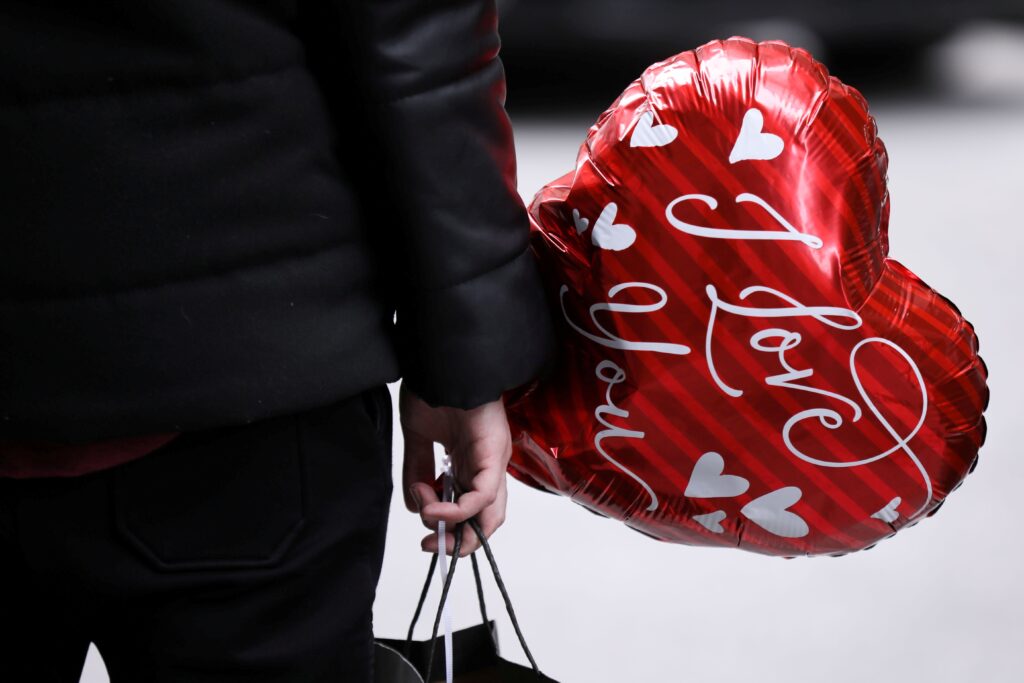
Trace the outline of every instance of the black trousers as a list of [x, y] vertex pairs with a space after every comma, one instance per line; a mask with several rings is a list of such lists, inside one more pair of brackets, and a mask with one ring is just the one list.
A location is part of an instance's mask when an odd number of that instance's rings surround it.
[[113, 683], [298, 682], [364, 683], [372, 680], [372, 607], [381, 568], [391, 493], [391, 400], [385, 386], [306, 412], [235, 426], [188, 433], [137, 460], [77, 478], [0, 479], [0, 681], [7, 683], [78, 683], [90, 641], [97, 644]]

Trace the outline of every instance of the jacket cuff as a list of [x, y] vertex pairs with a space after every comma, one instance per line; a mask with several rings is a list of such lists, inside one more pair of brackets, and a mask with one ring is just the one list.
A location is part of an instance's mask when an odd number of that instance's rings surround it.
[[555, 345], [553, 325], [532, 251], [528, 248], [500, 267], [445, 289], [409, 293], [397, 315], [398, 344], [405, 384], [414, 393], [430, 405], [469, 409], [497, 399], [503, 392], [526, 383], [537, 376], [553, 355]]

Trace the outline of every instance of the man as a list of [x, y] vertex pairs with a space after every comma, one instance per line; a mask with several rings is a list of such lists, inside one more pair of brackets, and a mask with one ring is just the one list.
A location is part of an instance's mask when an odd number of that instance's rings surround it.
[[[98, 3], [28, 0], [0, 3], [0, 217], [0, 496], [0, 681], [77, 681], [89, 642], [96, 642], [113, 681], [369, 681], [372, 668], [372, 605], [380, 568], [390, 495], [391, 405], [385, 383], [404, 377], [400, 407], [406, 443], [402, 494], [430, 529], [476, 516], [488, 535], [503, 522], [510, 437], [500, 394], [535, 377], [550, 354], [553, 334], [527, 241], [528, 223], [517, 190], [494, 0], [114, 0]], [[464, 494], [454, 503], [438, 502], [433, 475], [433, 442], [449, 449]], [[467, 528], [462, 554], [478, 546]], [[422, 549], [437, 552], [436, 538], [428, 533]]]

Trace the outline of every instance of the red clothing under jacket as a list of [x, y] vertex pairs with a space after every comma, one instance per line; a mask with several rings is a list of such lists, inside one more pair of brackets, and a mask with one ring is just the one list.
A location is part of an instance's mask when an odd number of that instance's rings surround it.
[[40, 440], [10, 440], [0, 439], [0, 477], [25, 478], [78, 476], [109, 468], [143, 456], [170, 442], [179, 433], [166, 433], [126, 437], [95, 441], [82, 444], [71, 444]]

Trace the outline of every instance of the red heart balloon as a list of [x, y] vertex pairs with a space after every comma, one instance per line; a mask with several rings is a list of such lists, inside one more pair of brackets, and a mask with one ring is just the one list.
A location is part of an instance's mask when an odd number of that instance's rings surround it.
[[562, 332], [559, 363], [546, 378], [507, 400], [516, 445], [509, 472], [528, 484], [565, 495], [588, 508], [661, 540], [697, 545], [730, 546], [773, 555], [841, 554], [862, 549], [933, 512], [973, 467], [985, 433], [986, 372], [972, 327], [952, 304], [887, 255], [886, 151], [862, 95], [829, 75], [807, 52], [783, 44], [734, 38], [713, 42], [654, 65], [633, 82], [591, 128], [572, 172], [543, 187], [532, 203], [533, 242]]

